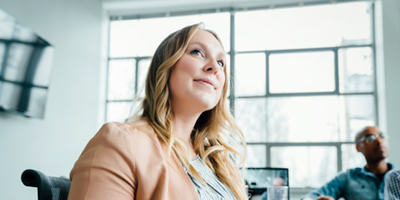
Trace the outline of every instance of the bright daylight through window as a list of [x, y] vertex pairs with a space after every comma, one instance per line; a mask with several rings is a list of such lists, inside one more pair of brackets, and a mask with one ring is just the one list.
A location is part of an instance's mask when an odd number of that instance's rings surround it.
[[[362, 156], [356, 152], [353, 141], [356, 132], [366, 125], [377, 125], [377, 101], [375, 87], [373, 25], [373, 2], [354, 2], [311, 6], [268, 9], [241, 10], [233, 12], [217, 12], [212, 13], [149, 18], [112, 19], [110, 23], [110, 45], [106, 110], [106, 121], [122, 121], [128, 117], [134, 97], [142, 88], [151, 57], [160, 42], [173, 31], [188, 25], [201, 22], [205, 22], [205, 28], [215, 31], [221, 38], [227, 53], [229, 72], [232, 77], [230, 81], [234, 89], [229, 98], [235, 118], [242, 129], [248, 143], [247, 167], [284, 167], [290, 170], [290, 186], [295, 187], [318, 187], [335, 176], [338, 171], [362, 165], [364, 161]], [[232, 42], [230, 36], [235, 35]]]

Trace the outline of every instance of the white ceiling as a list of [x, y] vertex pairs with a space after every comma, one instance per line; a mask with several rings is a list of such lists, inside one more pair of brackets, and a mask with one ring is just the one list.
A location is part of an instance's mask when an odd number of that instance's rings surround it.
[[[189, 10], [197, 10], [211, 8], [238, 7], [247, 7], [264, 6], [278, 4], [280, 5], [285, 4], [289, 4], [305, 2], [320, 2], [325, 0], [205, 0], [200, 1], [194, 0], [101, 0], [103, 7], [109, 15], [124, 15], [128, 14], [132, 15], [136, 14], [153, 13], [167, 12]], [[330, 1], [334, 2], [334, 0], [327, 0], [325, 1]]]

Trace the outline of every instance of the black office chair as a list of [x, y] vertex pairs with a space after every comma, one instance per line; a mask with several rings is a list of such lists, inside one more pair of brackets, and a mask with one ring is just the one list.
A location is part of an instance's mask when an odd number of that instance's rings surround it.
[[22, 173], [21, 178], [22, 181], [25, 186], [36, 187], [38, 188], [38, 200], [67, 200], [71, 183], [69, 179], [60, 177], [55, 177], [47, 176], [41, 172], [36, 170], [28, 169]]

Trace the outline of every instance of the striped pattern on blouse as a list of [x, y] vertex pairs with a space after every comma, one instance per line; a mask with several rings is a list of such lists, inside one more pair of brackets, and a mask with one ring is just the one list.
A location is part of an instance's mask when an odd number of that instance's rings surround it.
[[210, 190], [209, 190], [197, 180], [188, 172], [186, 168], [184, 168], [186, 172], [189, 176], [199, 196], [199, 200], [236, 200], [236, 198], [233, 194], [228, 187], [227, 187], [222, 183], [220, 181], [216, 175], [204, 164], [203, 163], [201, 157], [198, 155], [195, 159], [190, 161], [191, 164], [196, 170], [207, 184], [209, 186]]

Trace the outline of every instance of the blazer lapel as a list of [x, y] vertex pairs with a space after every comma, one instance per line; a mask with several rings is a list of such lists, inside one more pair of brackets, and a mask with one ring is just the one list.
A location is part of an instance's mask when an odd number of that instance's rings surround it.
[[169, 199], [173, 200], [178, 199], [188, 199], [199, 200], [199, 197], [195, 188], [191, 180], [183, 168], [177, 157], [171, 152], [169, 157], [167, 153], [168, 151], [168, 146], [163, 141], [159, 140], [165, 160], [168, 166], [168, 173], [169, 175], [168, 180], [169, 184], [168, 193]]

